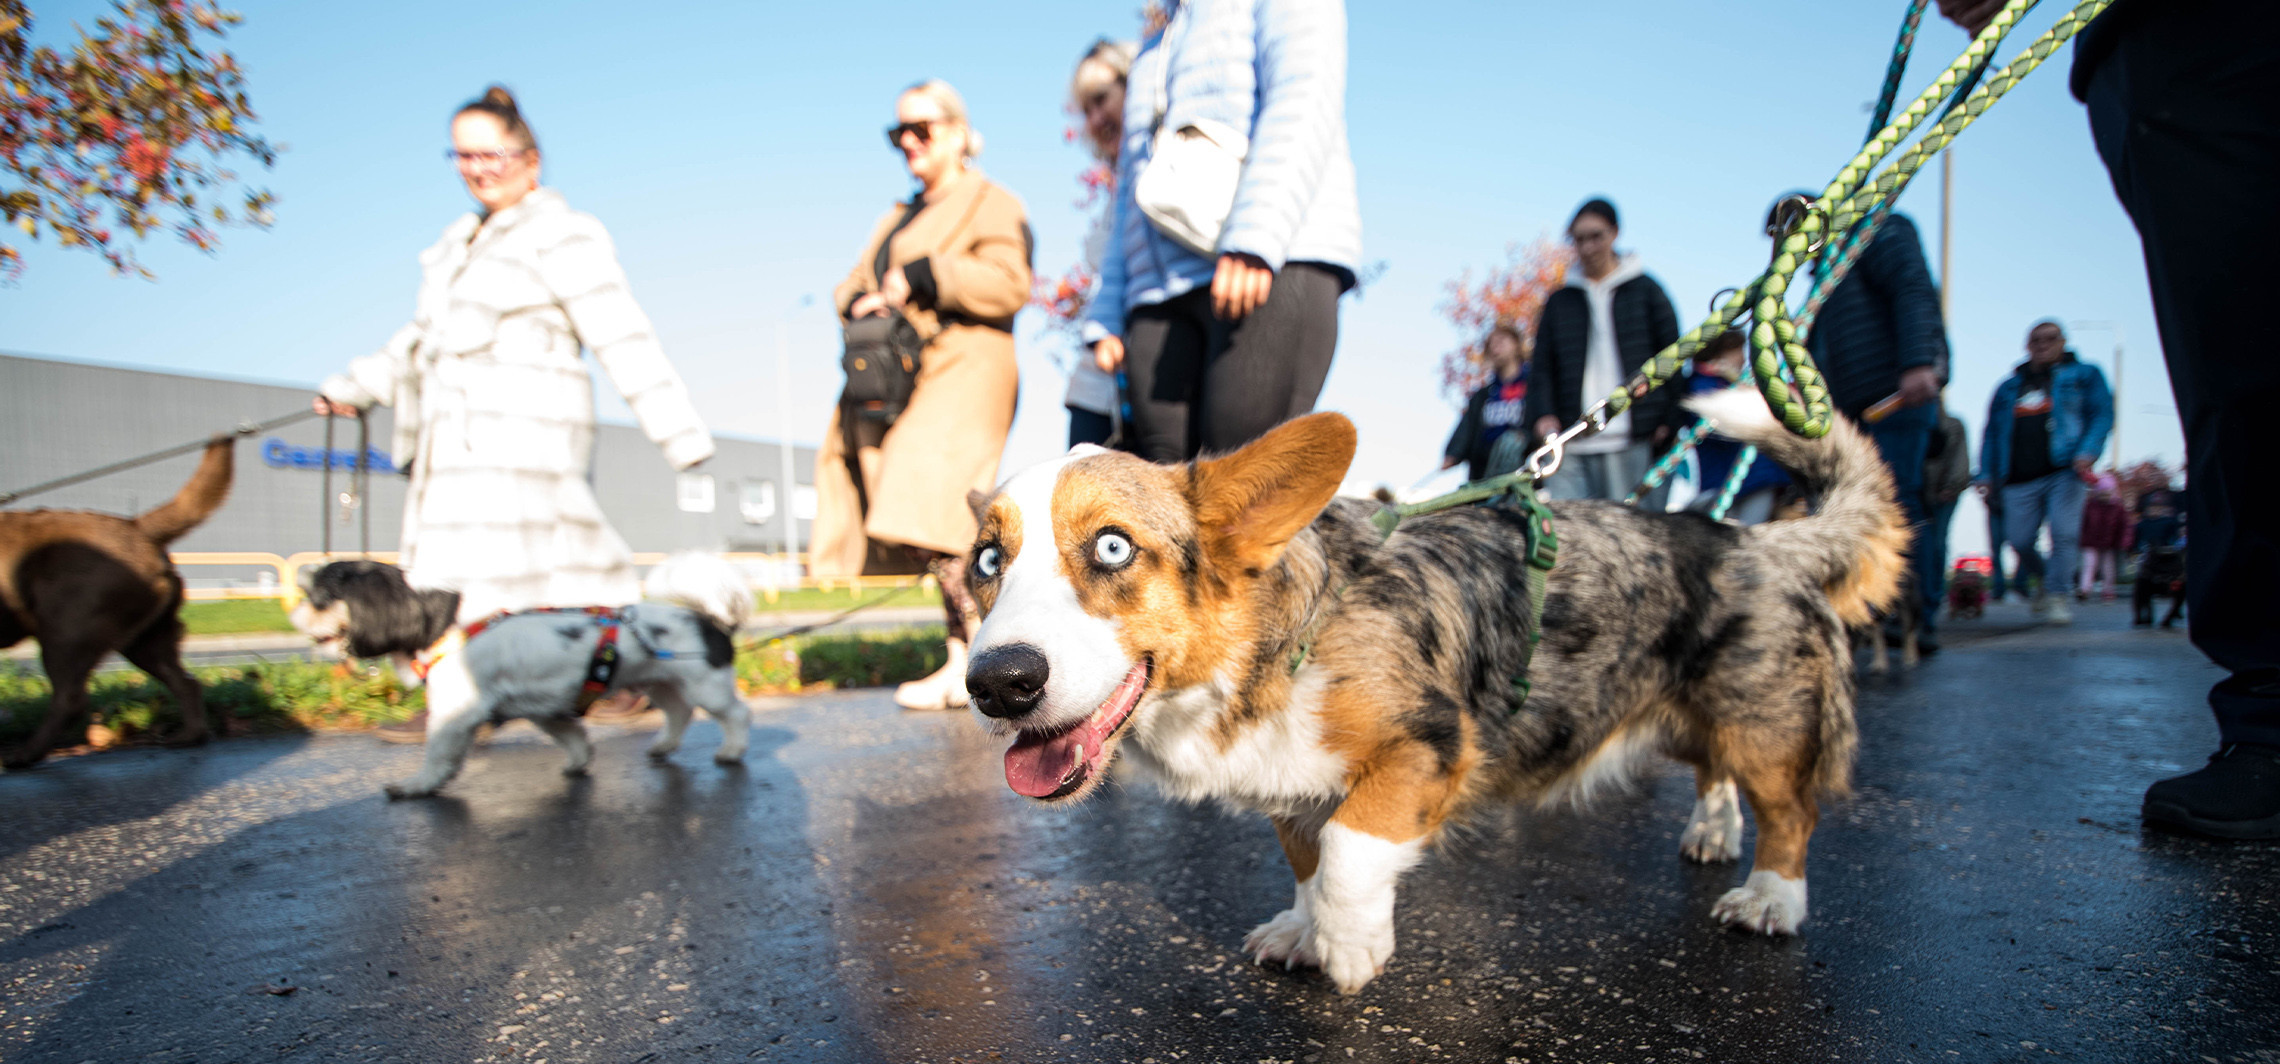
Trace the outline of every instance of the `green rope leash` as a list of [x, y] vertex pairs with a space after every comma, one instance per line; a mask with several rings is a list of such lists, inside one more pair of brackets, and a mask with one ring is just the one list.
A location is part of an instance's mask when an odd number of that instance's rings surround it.
[[[1733, 327], [1746, 314], [1754, 319], [1750, 333], [1753, 377], [1774, 413], [1790, 431], [1812, 438], [1826, 434], [1833, 417], [1824, 381], [1799, 340], [1801, 332], [1782, 299], [1801, 264], [1827, 247], [1830, 233], [1846, 234], [1899, 192], [1925, 163], [2108, 6], [2111, 0], [2083, 0], [2012, 61], [1977, 84], [1917, 142], [1895, 156], [1899, 144], [1928, 117], [1933, 108], [1968, 85], [2021, 15], [2035, 6], [2035, 0], [2012, 0], [1917, 99], [1881, 129], [1788, 227], [1767, 270], [1720, 305], [1710, 318], [1649, 360], [1627, 384], [1590, 408], [1584, 417], [1540, 446], [1524, 468], [1537, 479], [1556, 473], [1567, 441], [1599, 430], [1638, 399], [1671, 379], [1704, 344]], [[1843, 254], [1851, 240], [1839, 245], [1831, 274], [1847, 264]], [[1881, 173], [1870, 172], [1889, 155], [1894, 159]]]

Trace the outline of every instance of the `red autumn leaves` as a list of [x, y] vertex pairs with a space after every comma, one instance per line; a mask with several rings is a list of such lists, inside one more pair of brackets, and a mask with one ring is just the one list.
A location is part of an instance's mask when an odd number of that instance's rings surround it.
[[1466, 344], [1443, 355], [1440, 367], [1444, 397], [1461, 408], [1471, 393], [1486, 383], [1488, 371], [1483, 343], [1490, 327], [1499, 324], [1515, 325], [1532, 346], [1532, 331], [1546, 297], [1564, 283], [1572, 255], [1565, 247], [1543, 239], [1528, 245], [1509, 245], [1506, 264], [1491, 271], [1476, 285], [1469, 270], [1457, 280], [1448, 282], [1440, 311], [1468, 337]]
[[[135, 259], [132, 241], [165, 229], [204, 251], [215, 247], [218, 227], [235, 223], [267, 224], [272, 198], [264, 191], [236, 189], [237, 176], [223, 164], [241, 154], [269, 166], [276, 153], [266, 141], [245, 131], [254, 118], [243, 91], [243, 75], [229, 53], [201, 49], [201, 37], [218, 37], [239, 18], [204, 0], [114, 0], [114, 10], [66, 52], [30, 43], [33, 17], [23, 0], [0, 0], [0, 218], [28, 239], [52, 239], [59, 247], [92, 249], [120, 273], [151, 276]], [[0, 277], [18, 275], [24, 266], [20, 251], [6, 241], [15, 234], [0, 230]]]

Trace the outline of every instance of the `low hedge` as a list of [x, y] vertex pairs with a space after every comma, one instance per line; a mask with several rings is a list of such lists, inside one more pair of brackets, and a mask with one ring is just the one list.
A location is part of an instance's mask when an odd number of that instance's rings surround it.
[[[290, 660], [255, 665], [194, 667], [193, 672], [204, 686], [209, 715], [223, 734], [258, 734], [361, 729], [408, 717], [424, 707], [424, 691], [399, 685], [392, 669], [375, 665]], [[939, 668], [945, 660], [942, 629], [935, 626], [871, 633], [804, 637], [740, 652], [736, 664], [740, 684], [748, 694], [776, 694], [884, 685], [919, 678]], [[173, 732], [181, 716], [164, 688], [134, 669], [100, 673], [89, 683], [94, 732], [68, 734], [59, 745], [121, 746]], [[51, 690], [44, 676], [23, 664], [0, 665], [0, 747], [22, 742], [47, 712]]]

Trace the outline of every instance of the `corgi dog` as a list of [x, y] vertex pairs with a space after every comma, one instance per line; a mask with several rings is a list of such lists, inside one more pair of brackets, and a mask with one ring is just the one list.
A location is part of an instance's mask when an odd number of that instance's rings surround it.
[[1862, 624], [1898, 594], [1909, 534], [1888, 473], [1868, 439], [1842, 420], [1819, 441], [1787, 433], [1752, 392], [1733, 390], [1693, 400], [1694, 408], [1796, 473], [1818, 502], [1811, 517], [1750, 527], [1590, 500], [1552, 503], [1561, 549], [1541, 608], [1541, 642], [1518, 685], [1536, 615], [1528, 594], [1525, 510], [1484, 504], [1411, 517], [1386, 536], [1372, 521], [1377, 502], [1335, 497], [1356, 448], [1347, 418], [1326, 412], [1289, 421], [1233, 453], [1169, 467], [1089, 447], [1016, 475], [974, 504], [980, 525], [967, 572], [983, 613], [966, 680], [983, 722], [1011, 741], [1003, 762], [1009, 788], [1042, 803], [1076, 802], [1098, 788], [1115, 762], [1183, 801], [1217, 800], [1272, 819], [1296, 883], [1293, 903], [1251, 931], [1244, 946], [1258, 961], [1317, 967], [1349, 995], [1382, 973], [1394, 951], [1396, 883], [1450, 825], [1493, 802], [1581, 801], [1657, 752], [1695, 766], [1698, 796], [1680, 848], [1689, 860], [1724, 863], [1740, 857], [1745, 797], [1759, 824], [1753, 871], [1711, 908], [1719, 921], [1769, 935], [1793, 933], [1807, 917], [1806, 854], [1821, 795], [1847, 791], [1856, 743], [1847, 624]]

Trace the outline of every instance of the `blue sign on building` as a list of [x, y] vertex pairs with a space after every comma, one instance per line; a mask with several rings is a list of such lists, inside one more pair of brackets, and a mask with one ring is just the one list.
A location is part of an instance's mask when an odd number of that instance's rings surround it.
[[[275, 468], [321, 469], [327, 465], [327, 453], [324, 448], [295, 446], [275, 437], [264, 439], [261, 450], [264, 463]], [[376, 447], [365, 450], [363, 461], [366, 468], [381, 473], [394, 473], [395, 469], [390, 454]], [[330, 466], [337, 469], [356, 469], [359, 463], [359, 455], [352, 449], [335, 449], [330, 452]]]

